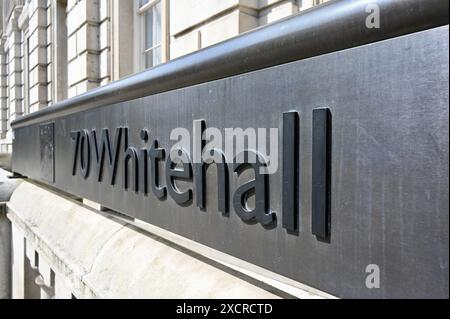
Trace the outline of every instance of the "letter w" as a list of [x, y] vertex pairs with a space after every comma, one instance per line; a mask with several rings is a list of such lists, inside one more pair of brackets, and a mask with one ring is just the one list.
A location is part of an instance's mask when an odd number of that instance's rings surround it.
[[103, 172], [105, 157], [105, 152], [107, 159], [107, 166], [109, 173], [111, 177], [111, 185], [114, 185], [115, 183], [119, 153], [119, 149], [121, 141], [122, 132], [122, 128], [118, 127], [120, 128], [116, 128], [116, 132], [113, 147], [111, 148], [109, 133], [107, 128], [103, 129], [102, 130], [100, 145], [98, 143], [96, 132], [94, 129], [92, 132], [92, 138], [95, 149], [95, 157], [96, 163], [95, 167], [99, 182], [102, 182], [103, 178]]

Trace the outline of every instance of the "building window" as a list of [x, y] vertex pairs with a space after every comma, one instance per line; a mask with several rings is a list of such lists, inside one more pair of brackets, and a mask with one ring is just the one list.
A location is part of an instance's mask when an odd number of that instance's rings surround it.
[[141, 30], [140, 39], [138, 39], [139, 45], [139, 58], [138, 56], [139, 69], [144, 69], [153, 67], [165, 61], [163, 57], [163, 24], [162, 1], [150, 0], [138, 0], [138, 22], [139, 30]]
[[22, 85], [23, 99], [23, 113], [28, 115], [29, 111], [29, 86], [30, 82], [29, 61], [29, 54], [30, 56], [29, 47], [29, 43], [28, 30], [26, 33], [22, 30], [22, 53], [23, 51], [22, 60], [22, 81], [23, 87]]

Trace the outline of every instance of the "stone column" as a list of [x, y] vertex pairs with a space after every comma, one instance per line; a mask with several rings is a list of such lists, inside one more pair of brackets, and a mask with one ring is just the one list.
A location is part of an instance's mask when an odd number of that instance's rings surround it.
[[48, 104], [47, 83], [48, 85], [47, 74], [47, 68], [48, 64], [47, 55], [47, 0], [31, 0], [29, 7], [29, 21], [28, 32], [29, 36], [28, 41], [28, 46], [29, 90], [29, 95], [30, 113], [46, 107]]
[[54, 103], [63, 100], [67, 98], [67, 86], [68, 88], [67, 79], [67, 58], [68, 54], [67, 49], [67, 36], [66, 15], [67, 1], [63, 0], [51, 0], [51, 18], [52, 16], [50, 29], [52, 37], [51, 41], [52, 55], [51, 82], [51, 87], [52, 91], [50, 100]]
[[68, 45], [68, 97], [72, 97], [83, 93], [91, 89], [98, 87], [100, 81], [99, 62], [99, 56], [100, 52], [99, 43], [99, 0], [72, 0], [67, 2], [67, 23]]
[[111, 0], [100, 0], [99, 5], [99, 46], [99, 77], [100, 85], [108, 84], [111, 80], [111, 18]]
[[9, 123], [23, 114], [23, 104], [22, 62], [21, 36], [21, 32], [18, 26], [18, 19], [21, 12], [21, 7], [20, 9], [16, 7], [13, 11], [9, 20], [6, 30], [5, 29], [7, 38], [5, 50], [8, 50], [8, 61], [6, 61], [8, 65], [8, 85]]
[[117, 80], [133, 73], [133, 64], [134, 58], [133, 54], [134, 44], [134, 18], [133, 20], [134, 12], [133, 13], [134, 7], [133, 1], [114, 0], [110, 0], [111, 6], [111, 16], [112, 36], [111, 40], [112, 52], [112, 80]]
[[[8, 113], [8, 85], [7, 62], [7, 55], [5, 49], [5, 39], [3, 36], [0, 40], [0, 139], [6, 138], [7, 129]], [[0, 152], [4, 152], [3, 146]]]

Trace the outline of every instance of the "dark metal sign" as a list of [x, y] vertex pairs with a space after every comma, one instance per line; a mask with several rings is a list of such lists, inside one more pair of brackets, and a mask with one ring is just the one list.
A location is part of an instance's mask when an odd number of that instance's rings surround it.
[[[244, 222], [257, 222], [268, 227], [277, 223], [277, 214], [270, 209], [269, 197], [270, 173], [267, 168], [267, 161], [265, 157], [251, 140], [252, 129], [233, 129], [229, 141], [236, 156], [227, 156], [221, 148], [204, 146], [211, 139], [206, 138], [206, 121], [194, 119], [193, 126], [199, 125], [193, 136], [194, 145], [199, 145], [199, 154], [191, 160], [193, 152], [182, 147], [174, 147], [169, 153], [156, 138], [149, 143], [149, 130], [142, 129], [139, 136], [144, 147], [137, 148], [128, 144], [129, 127], [117, 127], [113, 136], [108, 128], [103, 128], [99, 135], [96, 129], [75, 130], [70, 132], [72, 143], [72, 176], [80, 175], [85, 180], [90, 179], [116, 187], [118, 171], [122, 170], [122, 191], [133, 191], [137, 194], [148, 196], [150, 190], [157, 199], [166, 201], [168, 194], [175, 203], [181, 206], [192, 204], [195, 187], [196, 206], [202, 210], [206, 210], [206, 196], [206, 170], [210, 164], [216, 164], [217, 186], [217, 210], [224, 215], [229, 215], [230, 187], [230, 178], [241, 175], [246, 169], [251, 169], [254, 178], [235, 189], [231, 197], [234, 211]], [[312, 233], [324, 239], [329, 237], [329, 223], [331, 190], [330, 179], [331, 147], [331, 117], [329, 109], [313, 109], [312, 196]], [[283, 227], [292, 232], [298, 232], [298, 203], [298, 189], [299, 155], [298, 148], [299, 142], [298, 111], [283, 113], [283, 139], [284, 178], [282, 195], [283, 209]], [[192, 187], [180, 192], [176, 180], [194, 181]], [[243, 143], [246, 139], [254, 148], [238, 148], [239, 141]], [[254, 209], [248, 209], [249, 198], [254, 195]], [[270, 156], [273, 163], [277, 161], [277, 153]], [[41, 158], [41, 163], [54, 163], [46, 158]], [[42, 170], [43, 177], [49, 175], [46, 170]], [[275, 144], [278, 140], [278, 135], [274, 134]], [[161, 180], [165, 180], [166, 187], [161, 185]], [[53, 127], [46, 123], [43, 128]], [[259, 133], [266, 128], [258, 128]], [[272, 171], [276, 173], [278, 165]], [[216, 135], [214, 143], [218, 144]], [[160, 172], [161, 161], [163, 168]]]
[[[42, 181], [66, 192], [95, 201], [109, 208], [147, 222], [340, 297], [448, 297], [448, 65], [448, 25], [405, 36], [183, 88], [63, 114], [50, 118], [48, 114], [28, 125], [17, 125], [14, 129], [13, 171], [31, 178]], [[371, 268], [379, 271], [379, 285], [370, 285]]]

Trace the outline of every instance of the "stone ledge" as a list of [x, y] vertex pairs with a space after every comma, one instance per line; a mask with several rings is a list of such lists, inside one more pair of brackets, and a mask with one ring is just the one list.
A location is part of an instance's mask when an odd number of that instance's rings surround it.
[[17, 179], [11, 179], [7, 177], [13, 174], [12, 173], [1, 168], [1, 167], [5, 166], [6, 168], [10, 168], [11, 153], [0, 153], [0, 204], [8, 201], [16, 188], [17, 188], [23, 180]]
[[[11, 270], [11, 225], [6, 217], [6, 207], [5, 202], [9, 200], [12, 194], [21, 182], [21, 180], [7, 178], [11, 173], [0, 168], [0, 299], [10, 298], [11, 294], [11, 276], [10, 278]], [[7, 166], [10, 166], [10, 153], [0, 153], [0, 167], [5, 165], [5, 158], [7, 161]]]
[[7, 205], [8, 219], [24, 233], [26, 240], [46, 261], [52, 267], [58, 278], [65, 278], [66, 284], [78, 298], [220, 298], [277, 298], [278, 296], [230, 273], [216, 267], [167, 242], [156, 235], [148, 233], [114, 217], [88, 208], [80, 204], [29, 182], [22, 182], [16, 190]]

